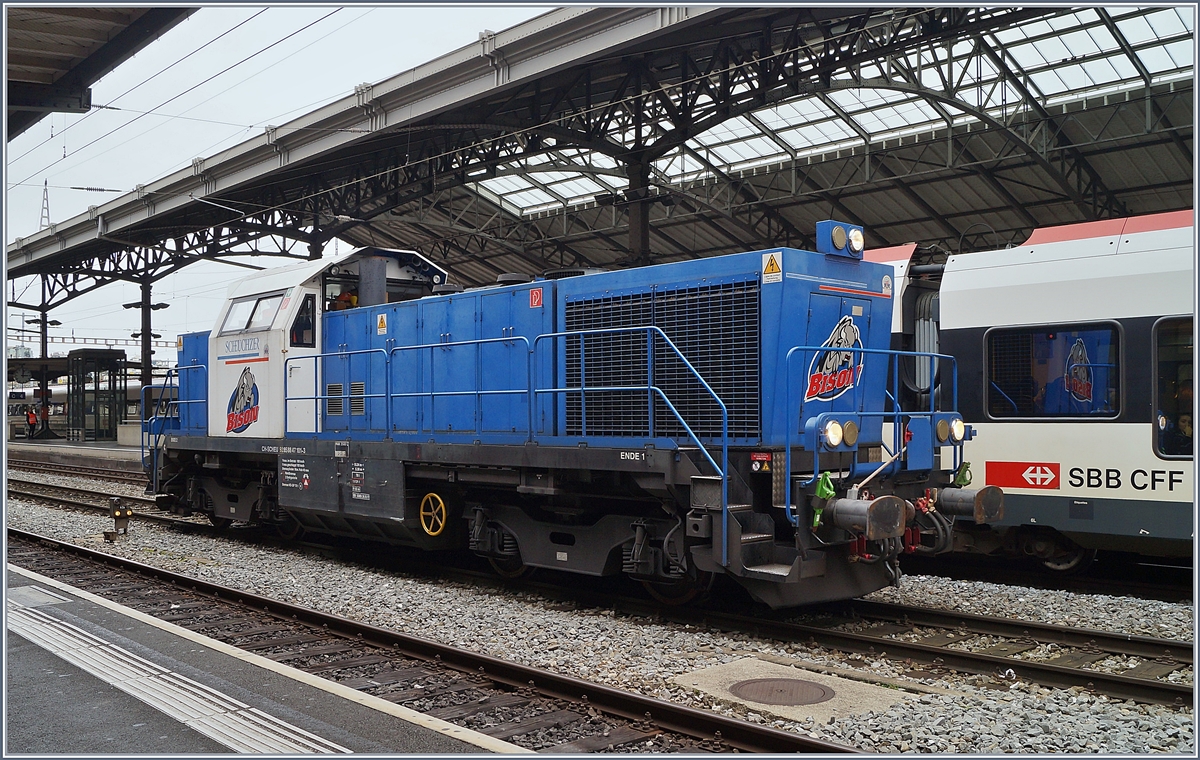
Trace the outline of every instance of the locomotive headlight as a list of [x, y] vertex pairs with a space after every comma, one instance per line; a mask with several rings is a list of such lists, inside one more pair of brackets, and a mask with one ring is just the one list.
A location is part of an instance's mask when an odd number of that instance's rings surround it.
[[843, 430], [842, 425], [835, 420], [830, 420], [824, 425], [823, 434], [827, 443], [831, 448], [839, 446], [843, 439]]
[[950, 425], [948, 421], [943, 419], [937, 421], [936, 426], [936, 434], [937, 438], [940, 443], [945, 443], [948, 439], [950, 435]]
[[865, 244], [864, 237], [861, 229], [854, 228], [849, 231], [849, 243], [851, 251], [857, 254], [863, 251]]
[[852, 447], [856, 445], [859, 434], [859, 430], [857, 424], [852, 420], [848, 420], [843, 427], [843, 438], [846, 445]]
[[965, 424], [961, 418], [955, 418], [950, 424], [950, 433], [953, 440], [957, 443], [962, 442], [965, 436]]
[[832, 242], [835, 249], [840, 250], [846, 246], [847, 240], [846, 228], [841, 225], [837, 225], [833, 227], [831, 234]]

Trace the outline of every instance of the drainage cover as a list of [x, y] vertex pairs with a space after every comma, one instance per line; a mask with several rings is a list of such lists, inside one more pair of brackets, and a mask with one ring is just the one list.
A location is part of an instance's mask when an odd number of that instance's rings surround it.
[[816, 704], [831, 699], [835, 694], [832, 689], [810, 681], [787, 678], [766, 678], [741, 681], [732, 685], [729, 690], [734, 696], [762, 704], [793, 706]]

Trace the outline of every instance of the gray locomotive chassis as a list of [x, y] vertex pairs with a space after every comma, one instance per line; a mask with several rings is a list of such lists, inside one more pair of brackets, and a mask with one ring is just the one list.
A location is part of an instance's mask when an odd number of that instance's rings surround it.
[[[278, 475], [283, 458], [301, 458], [315, 463], [314, 472], [338, 480], [354, 462], [364, 461], [393, 466], [392, 476], [402, 482], [386, 483], [388, 498], [377, 504], [346, 500], [347, 483], [339, 482], [316, 502], [301, 506], [281, 494], [280, 503], [306, 527], [329, 532], [398, 542], [425, 548], [451, 548], [450, 532], [432, 541], [420, 531], [416, 505], [404, 496], [407, 477], [418, 477], [426, 484], [440, 479], [448, 485], [506, 485], [530, 494], [545, 493], [531, 480], [521, 481], [521, 472], [565, 470], [614, 471], [649, 476], [638, 481], [645, 489], [691, 487], [691, 477], [702, 474], [685, 450], [600, 448], [526, 445], [512, 446], [473, 444], [400, 443], [388, 441], [339, 441], [320, 439], [245, 439], [167, 436], [166, 453], [239, 454], [266, 466], [274, 459]], [[677, 523], [660, 510], [654, 515], [606, 514], [589, 525], [562, 525], [536, 520], [516, 505], [486, 504], [487, 522], [518, 537], [523, 564], [591, 575], [609, 575], [622, 572], [622, 548], [629, 545], [635, 521], [645, 525], [653, 538], [662, 539]], [[742, 577], [736, 578], [752, 595], [774, 607], [800, 605], [863, 595], [888, 584], [881, 565], [851, 564], [844, 552], [827, 552], [827, 567], [816, 577], [765, 580]], [[724, 571], [709, 560], [700, 564], [716, 572]], [[575, 542], [566, 546], [558, 538], [569, 533]], [[708, 547], [694, 547], [702, 555], [708, 555]], [[217, 508], [218, 516], [237, 517]]]
[[[397, 542], [429, 549], [450, 547], [458, 531], [449, 530], [439, 538], [430, 538], [419, 528], [419, 502], [431, 483], [445, 482], [444, 496], [457, 487], [505, 486], [530, 495], [553, 495], [555, 470], [613, 471], [631, 473], [649, 493], [691, 484], [691, 476], [700, 474], [684, 451], [651, 448], [618, 450], [607, 448], [415, 443], [367, 441], [244, 439], [168, 436], [166, 454], [232, 454], [277, 473], [280, 505], [308, 529]], [[536, 520], [514, 505], [486, 504], [488, 521], [518, 537], [524, 564], [603, 576], [621, 571], [619, 547], [631, 541], [634, 520], [646, 522], [653, 537], [662, 538], [676, 523], [658, 510], [656, 515], [605, 514], [591, 524], [562, 525]], [[242, 520], [247, 516], [231, 510], [224, 491], [212, 479], [218, 475], [218, 461], [209, 461], [207, 489], [214, 498], [215, 516]], [[406, 497], [406, 487], [414, 477], [427, 487]], [[574, 538], [574, 544], [560, 546], [564, 533]], [[353, 477], [358, 477], [358, 498], [351, 493]], [[303, 490], [295, 488], [298, 478], [306, 476]]]

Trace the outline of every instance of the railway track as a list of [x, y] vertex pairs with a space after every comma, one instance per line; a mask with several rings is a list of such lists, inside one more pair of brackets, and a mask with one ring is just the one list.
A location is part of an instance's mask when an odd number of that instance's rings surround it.
[[1165, 601], [1175, 603], [1193, 599], [1193, 568], [1185, 565], [1143, 564], [1132, 556], [1101, 556], [1086, 572], [1076, 575], [1057, 575], [1038, 568], [1034, 562], [1013, 562], [1011, 558], [988, 557], [973, 555], [940, 556], [935, 558], [914, 555], [902, 557], [901, 565], [906, 574], [930, 575], [954, 579], [1025, 586], [1038, 589], [1057, 590], [1088, 594], [1099, 594]]
[[104, 481], [126, 483], [144, 486], [148, 482], [143, 472], [123, 471], [119, 469], [60, 464], [30, 460], [15, 459], [8, 457], [7, 462], [8, 471], [22, 470], [32, 472], [44, 472], [52, 474], [94, 478]]
[[[716, 609], [712, 606], [667, 607], [644, 599], [589, 590], [578, 584], [560, 585], [527, 580], [504, 585], [579, 604], [781, 641], [817, 645], [842, 652], [903, 660], [910, 665], [909, 673], [932, 676], [947, 670], [986, 676], [997, 685], [1018, 678], [1056, 688], [1084, 687], [1111, 697], [1172, 706], [1192, 702], [1193, 686], [1162, 679], [1193, 665], [1193, 643], [1083, 629], [924, 608], [856, 600], [820, 607], [821, 617], [800, 622], [793, 613], [765, 613], [761, 610]], [[441, 575], [474, 584], [494, 585], [501, 582], [487, 573], [442, 566], [435, 569]], [[1109, 658], [1124, 658], [1129, 667], [1119, 674], [1088, 667]], [[135, 511], [137, 516], [163, 523], [196, 526], [194, 521]], [[28, 497], [64, 502], [72, 506], [108, 509], [102, 506], [32, 493]], [[81, 490], [46, 485], [45, 488], [87, 494]], [[356, 561], [364, 561], [362, 546], [352, 552]], [[336, 544], [317, 547], [337, 554]], [[273, 540], [255, 531], [255, 541]]]
[[[707, 753], [750, 752], [855, 752], [851, 748], [638, 695], [490, 657], [210, 583], [10, 528], [8, 532], [8, 559], [12, 563], [238, 647], [411, 708], [523, 746], [547, 753], [659, 751]], [[554, 745], [555, 731], [569, 740]]]
[[[509, 587], [584, 606], [610, 609], [626, 614], [775, 640], [781, 642], [820, 646], [841, 652], [904, 661], [913, 677], [933, 677], [948, 671], [987, 676], [989, 684], [1005, 688], [1016, 678], [1055, 688], [1080, 687], [1115, 698], [1165, 705], [1191, 704], [1194, 686], [1162, 680], [1166, 676], [1193, 666], [1194, 643], [1098, 631], [918, 607], [854, 600], [802, 611], [807, 616], [819, 610], [818, 620], [796, 622], [796, 610], [776, 613], [757, 608], [728, 611], [702, 605], [668, 607], [652, 601], [586, 590], [579, 587], [522, 581], [503, 583]], [[1087, 667], [1111, 657], [1138, 660], [1127, 671], [1115, 674]], [[469, 574], [449, 570], [451, 576], [464, 581]], [[490, 582], [477, 576], [476, 582]]]

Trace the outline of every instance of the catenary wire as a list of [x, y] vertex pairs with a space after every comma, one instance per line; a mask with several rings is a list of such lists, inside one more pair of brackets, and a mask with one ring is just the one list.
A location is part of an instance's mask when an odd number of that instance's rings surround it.
[[[224, 37], [266, 12], [269, 8], [264, 8], [236, 25], [170, 64], [110, 100], [110, 103], [115, 102], [179, 64], [215, 43]], [[56, 137], [52, 135], [10, 161], [10, 163], [15, 163], [52, 140]], [[57, 136], [61, 136], [74, 127], [83, 122], [97, 111], [93, 110], [85, 114], [80, 119], [65, 127]]]
[[[341, 8], [336, 8], [329, 13], [251, 54], [182, 92], [175, 95], [157, 106], [153, 110], [160, 108], [191, 92], [244, 63], [301, 33], [341, 11]], [[76, 154], [146, 116], [142, 114], [94, 139], [72, 153]], [[32, 173], [17, 184], [22, 184], [67, 159], [63, 157]]]

